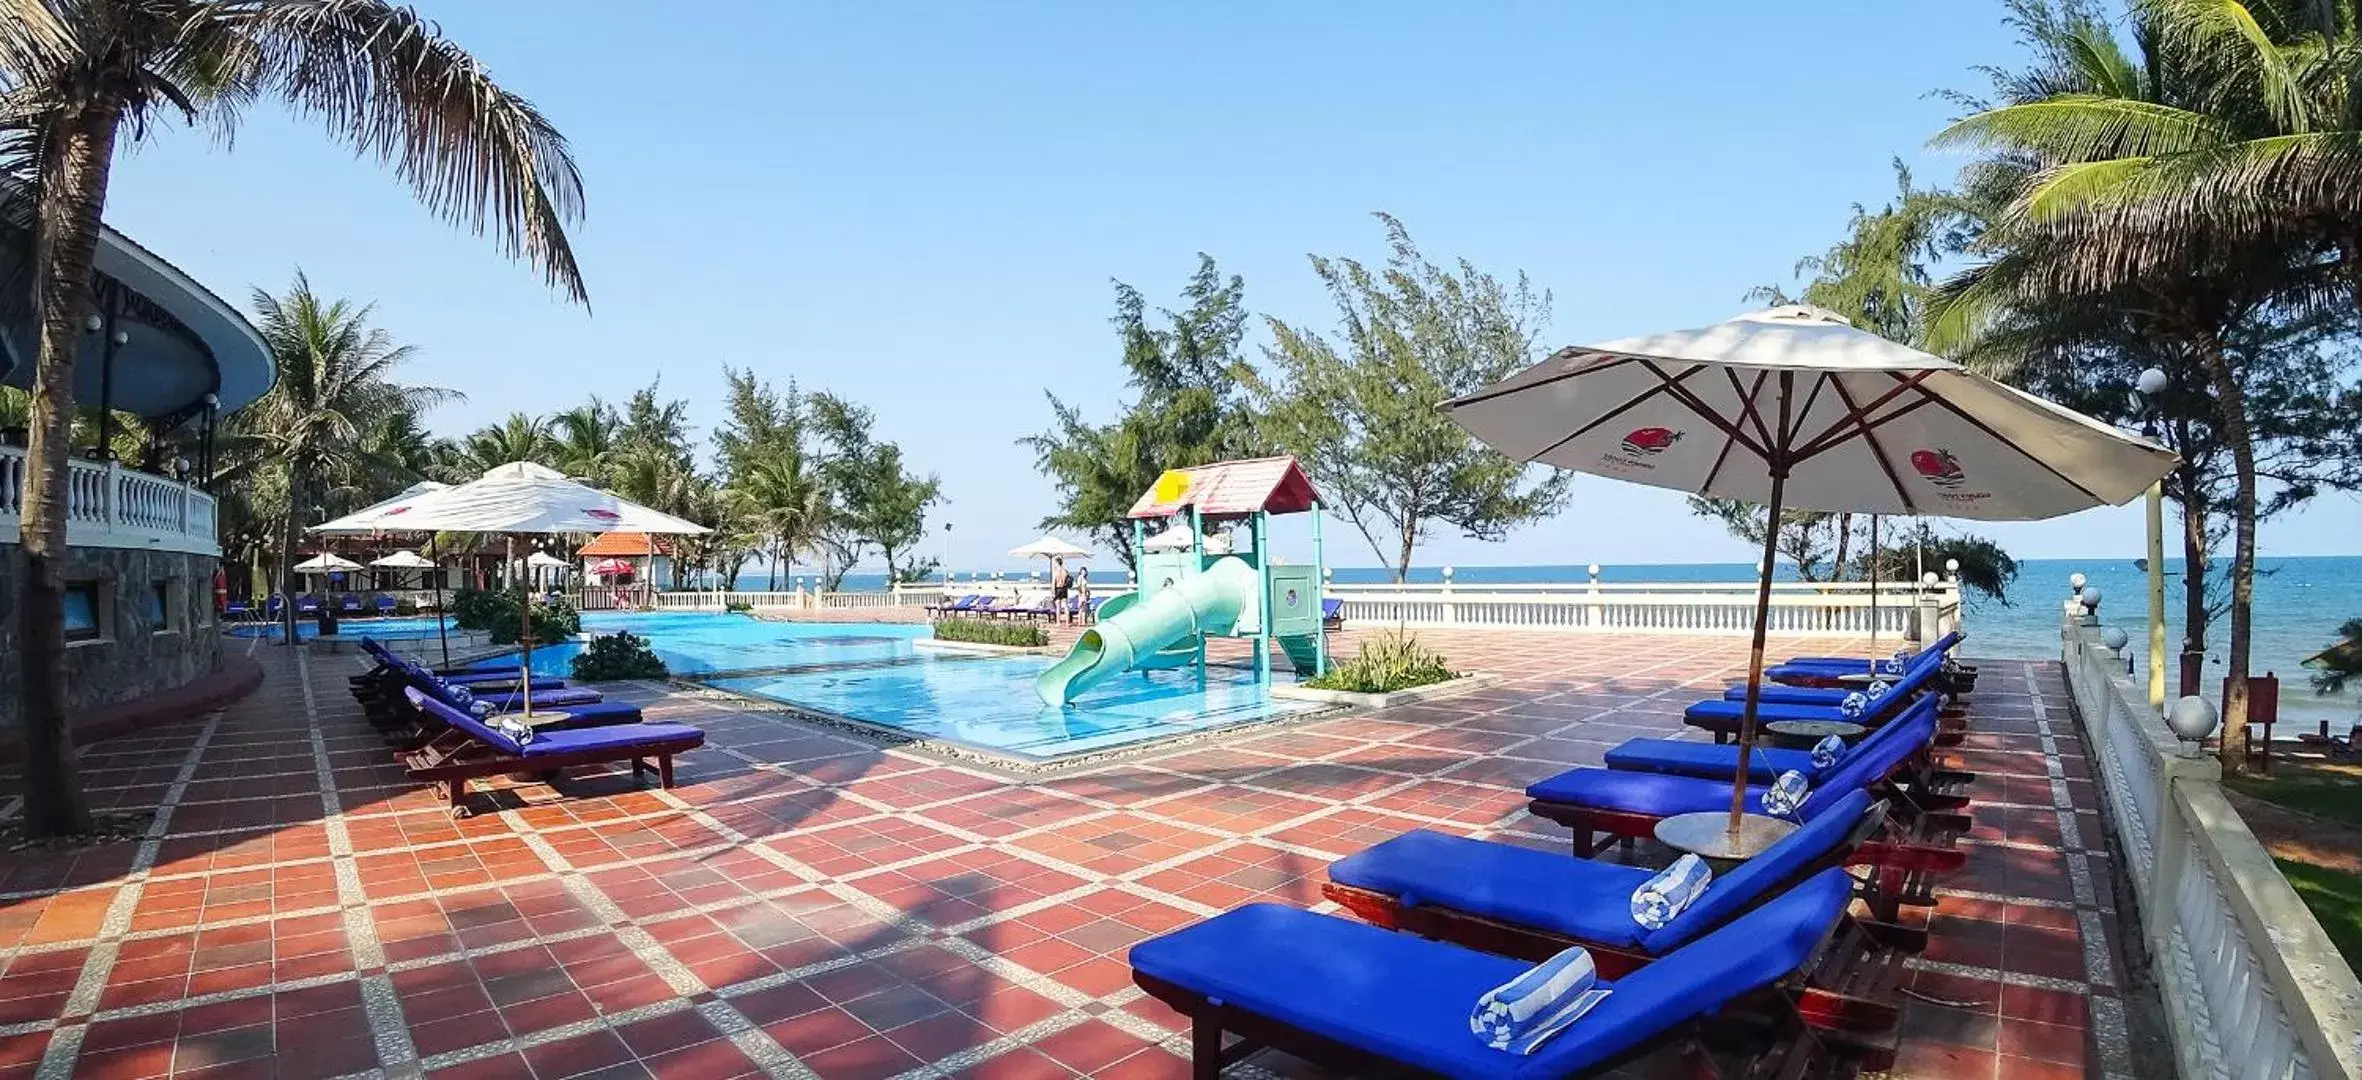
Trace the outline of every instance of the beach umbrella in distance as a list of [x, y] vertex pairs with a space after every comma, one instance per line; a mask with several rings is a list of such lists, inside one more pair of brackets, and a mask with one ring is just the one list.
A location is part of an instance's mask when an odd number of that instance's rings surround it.
[[1089, 555], [1089, 550], [1075, 545], [1051, 534], [1046, 534], [1031, 543], [1009, 550], [1010, 555], [1022, 558], [1077, 558]]
[[359, 563], [324, 551], [310, 559], [296, 564], [292, 569], [303, 574], [323, 574], [354, 571], [362, 568]]
[[[1733, 498], [1768, 507], [1773, 523], [1784, 509], [1996, 520], [2040, 519], [2130, 501], [2175, 465], [2172, 451], [1966, 370], [1949, 361], [1855, 328], [1839, 314], [1808, 306], [1780, 306], [1709, 326], [1562, 349], [1540, 364], [1445, 405], [1456, 423], [1511, 458], [1705, 496]], [[1777, 528], [1766, 530], [1729, 827], [1733, 847], [1743, 826], [1747, 763], [1755, 741]]]
[[[519, 534], [600, 533], [617, 529], [666, 534], [703, 534], [707, 527], [644, 506], [563, 476], [554, 470], [531, 462], [513, 462], [489, 469], [478, 479], [429, 494], [382, 514], [373, 530], [392, 531], [497, 533], [507, 536], [506, 562], [514, 563], [514, 537]], [[531, 713], [531, 597], [523, 606], [521, 691], [524, 712]], [[313, 528], [315, 532], [349, 531], [356, 524], [351, 515]]]
[[405, 549], [371, 561], [369, 565], [380, 568], [402, 570], [422, 570], [434, 568], [437, 564], [413, 551]]
[[[429, 571], [437, 569], [438, 563], [416, 552], [405, 549], [371, 561], [372, 566], [396, 570], [410, 570]], [[440, 577], [431, 579], [434, 595], [438, 640], [440, 644], [444, 666], [450, 663], [447, 628], [444, 619]], [[423, 494], [422, 488], [429, 490], [440, 490], [448, 485], [426, 482], [413, 487], [410, 491]], [[398, 497], [378, 506], [391, 505], [403, 497]]]

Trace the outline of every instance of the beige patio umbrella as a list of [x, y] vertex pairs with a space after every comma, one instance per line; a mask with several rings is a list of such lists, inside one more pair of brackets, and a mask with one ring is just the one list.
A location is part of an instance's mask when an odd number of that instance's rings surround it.
[[[1855, 328], [1835, 312], [1784, 305], [1705, 327], [1562, 349], [1541, 364], [1445, 406], [1468, 432], [1512, 458], [1701, 495], [1735, 498], [1767, 507], [1773, 523], [1784, 509], [1997, 520], [2039, 519], [2130, 501], [2176, 464], [2173, 452], [1933, 356]], [[1749, 756], [1755, 741], [1777, 528], [1766, 529], [1729, 826], [1734, 847], [1742, 829]]]
[[[630, 501], [570, 479], [552, 469], [529, 462], [514, 462], [488, 470], [477, 480], [426, 495], [366, 521], [339, 519], [313, 528], [316, 533], [359, 529], [394, 531], [499, 533], [507, 537], [507, 561], [514, 563], [514, 539], [517, 534], [599, 533], [620, 529], [649, 533], [698, 534], [710, 531], [706, 527]], [[523, 607], [521, 687], [524, 713], [531, 715], [531, 598], [529, 592]]]

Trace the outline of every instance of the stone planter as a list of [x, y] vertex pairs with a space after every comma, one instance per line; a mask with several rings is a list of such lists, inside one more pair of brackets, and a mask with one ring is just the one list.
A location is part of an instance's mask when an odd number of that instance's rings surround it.
[[1064, 651], [1056, 645], [1032, 646], [1015, 646], [970, 642], [929, 639], [915, 639], [912, 644], [915, 650], [1003, 656], [1061, 655]]
[[1375, 694], [1311, 688], [1293, 684], [1274, 684], [1270, 689], [1271, 696], [1279, 699], [1307, 701], [1346, 706], [1364, 710], [1377, 710], [1456, 694], [1499, 681], [1499, 676], [1490, 673], [1472, 672], [1444, 682]]

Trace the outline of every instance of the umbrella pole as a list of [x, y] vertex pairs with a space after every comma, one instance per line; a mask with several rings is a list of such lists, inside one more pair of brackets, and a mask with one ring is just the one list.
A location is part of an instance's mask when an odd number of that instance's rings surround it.
[[[522, 712], [529, 723], [532, 711], [531, 682], [532, 638], [530, 620], [531, 595], [529, 589], [522, 589], [521, 594], [521, 614], [520, 639], [523, 659], [520, 674]], [[514, 565], [514, 535], [506, 539], [505, 560]]]
[[1877, 643], [1879, 628], [1878, 586], [1880, 569], [1879, 528], [1879, 515], [1872, 514], [1869, 523], [1869, 542], [1870, 556], [1869, 575], [1870, 655], [1874, 660], [1877, 655]]
[[1738, 763], [1734, 776], [1728, 831], [1734, 842], [1739, 835], [1745, 810], [1751, 753], [1756, 736], [1758, 712], [1763, 677], [1769, 605], [1780, 516], [1783, 508], [1786, 467], [1775, 465], [1772, 470], [1767, 522], [1751, 643], [1747, 690], [1739, 737]]
[[[443, 665], [447, 669], [451, 664], [449, 652], [445, 606], [442, 591], [440, 570], [439, 566], [426, 572], [430, 574], [435, 600], [435, 613]], [[434, 537], [430, 536], [426, 547], [431, 551], [433, 547]]]

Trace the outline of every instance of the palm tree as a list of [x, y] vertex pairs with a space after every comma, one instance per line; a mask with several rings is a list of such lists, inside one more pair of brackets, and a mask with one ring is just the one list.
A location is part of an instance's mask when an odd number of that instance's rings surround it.
[[622, 420], [612, 408], [594, 396], [588, 403], [555, 414], [548, 421], [548, 450], [554, 467], [570, 476], [582, 478], [598, 486], [610, 484], [610, 472], [618, 457], [623, 430]]
[[769, 543], [773, 560], [771, 588], [777, 590], [779, 570], [797, 555], [812, 551], [830, 522], [831, 499], [818, 470], [812, 467], [798, 445], [784, 442], [769, 449], [732, 480], [733, 492], [739, 511]]
[[2233, 557], [2222, 756], [2226, 769], [2244, 768], [2259, 481], [2257, 424], [2232, 337], [2251, 318], [2274, 315], [2305, 323], [2319, 314], [2328, 270], [2342, 265], [2349, 292], [2362, 284], [2362, 182], [2362, 134], [2346, 79], [2362, 76], [2362, 55], [2341, 5], [2275, 0], [2140, 0], [2134, 5], [2136, 54], [2126, 53], [2100, 17], [2079, 7], [2037, 30], [2050, 64], [2002, 85], [2004, 101], [1956, 124], [1936, 141], [1984, 146], [2000, 154], [1988, 168], [2006, 190], [1983, 246], [2006, 254], [1955, 284], [1965, 309], [2021, 307], [2086, 323], [2098, 313], [2136, 313], [2134, 338], [2163, 356], [2169, 374], [2176, 359], [2212, 391], [2213, 423], [2231, 461]]
[[31, 433], [20, 542], [28, 561], [21, 602], [26, 828], [36, 836], [86, 831], [90, 824], [66, 730], [62, 656], [68, 426], [74, 407], [72, 376], [80, 328], [93, 306], [93, 261], [118, 144], [126, 134], [135, 142], [173, 117], [227, 132], [244, 106], [268, 95], [322, 121], [332, 135], [393, 168], [431, 210], [456, 225], [491, 235], [507, 255], [528, 261], [577, 302], [587, 297], [564, 227], [581, 213], [580, 179], [562, 136], [531, 105], [492, 81], [483, 66], [413, 11], [382, 0], [0, 0], [0, 189], [10, 192], [7, 217], [31, 223], [37, 334]]
[[[242, 430], [258, 438], [271, 462], [285, 474], [286, 501], [279, 518], [281, 583], [289, 597], [299, 588], [292, 568], [299, 523], [311, 507], [358, 503], [366, 496], [387, 494], [420, 477], [397, 454], [409, 448], [372, 440], [373, 426], [394, 415], [413, 415], [459, 396], [445, 389], [398, 385], [390, 376], [413, 352], [368, 323], [373, 308], [320, 299], [300, 273], [285, 298], [257, 289], [253, 299], [263, 337], [280, 374], [270, 393], [239, 419]], [[283, 614], [287, 643], [297, 642], [293, 604]]]
[[487, 426], [466, 437], [460, 446], [459, 461], [471, 479], [494, 467], [516, 461], [528, 461], [547, 464], [551, 458], [551, 444], [547, 421], [514, 411], [500, 424]]

